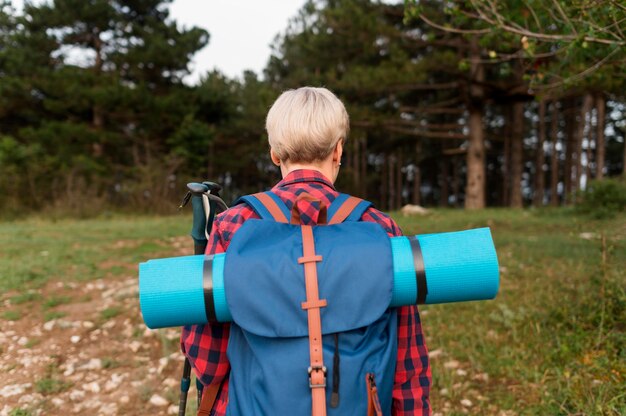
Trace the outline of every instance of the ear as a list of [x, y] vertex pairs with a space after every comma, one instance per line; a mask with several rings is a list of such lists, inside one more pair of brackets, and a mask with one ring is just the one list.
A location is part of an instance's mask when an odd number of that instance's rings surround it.
[[273, 150], [274, 149], [270, 149], [270, 156], [272, 161], [276, 166], [280, 166], [281, 165], [281, 161], [280, 160]]
[[341, 158], [343, 153], [343, 144], [341, 139], [337, 144], [333, 152], [333, 161], [335, 164], [339, 164], [341, 162]]

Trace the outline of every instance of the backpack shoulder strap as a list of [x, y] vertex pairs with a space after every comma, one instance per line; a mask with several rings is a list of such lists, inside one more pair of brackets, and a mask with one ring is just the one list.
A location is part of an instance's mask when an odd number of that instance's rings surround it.
[[345, 194], [339, 194], [328, 209], [329, 225], [336, 224], [346, 221], [359, 221], [364, 212], [372, 205], [371, 202]]
[[217, 399], [221, 389], [223, 382], [218, 384], [212, 384], [205, 388], [202, 394], [202, 397], [197, 412], [197, 416], [209, 416]]
[[270, 191], [267, 191], [241, 197], [234, 204], [242, 203], [243, 202], [250, 206], [261, 219], [272, 219], [278, 222], [285, 223], [289, 223], [290, 212], [282, 200], [277, 195]]

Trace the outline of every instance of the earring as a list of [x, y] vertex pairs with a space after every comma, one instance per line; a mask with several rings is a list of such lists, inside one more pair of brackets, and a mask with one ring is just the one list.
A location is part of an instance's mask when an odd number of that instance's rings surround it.
[[339, 161], [338, 166], [341, 166], [343, 164], [340, 162]]

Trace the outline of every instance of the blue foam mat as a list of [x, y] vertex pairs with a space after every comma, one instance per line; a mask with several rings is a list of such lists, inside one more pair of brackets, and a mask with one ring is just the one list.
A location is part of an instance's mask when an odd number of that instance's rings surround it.
[[140, 305], [145, 323], [150, 328], [157, 328], [179, 326], [190, 324], [202, 324], [208, 322], [204, 306], [203, 271], [204, 255], [180, 257], [150, 260], [139, 265], [139, 287]]
[[486, 228], [438, 234], [417, 235], [420, 244], [424, 260], [428, 290], [425, 304], [431, 304], [492, 299], [496, 296], [499, 288], [499, 270], [498, 261], [490, 230]]
[[[499, 290], [499, 270], [497, 256], [489, 228], [478, 229], [449, 233], [418, 235], [425, 266], [428, 292], [424, 303], [429, 304], [492, 299]], [[190, 256], [151, 260], [139, 266], [139, 283], [140, 305], [146, 325], [151, 328], [167, 327], [206, 323], [203, 283], [204, 255]], [[414, 304], [416, 300], [417, 288], [411, 248], [407, 237], [391, 238], [391, 253], [380, 255], [392, 255], [393, 269], [388, 277], [395, 279], [390, 307]], [[227, 254], [215, 255], [213, 266], [213, 280], [215, 313], [219, 321], [224, 322], [232, 320], [228, 307], [224, 290], [224, 262]]]

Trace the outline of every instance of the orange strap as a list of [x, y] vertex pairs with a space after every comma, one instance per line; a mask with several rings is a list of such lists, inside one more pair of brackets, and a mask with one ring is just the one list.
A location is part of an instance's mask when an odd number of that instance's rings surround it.
[[316, 254], [312, 226], [305, 226], [301, 226], [303, 245], [303, 256], [298, 259], [298, 263], [304, 264], [304, 269], [306, 293], [306, 302], [302, 302], [302, 309], [307, 310], [308, 321], [310, 352], [309, 383], [312, 390], [312, 416], [326, 416], [326, 396], [325, 392], [326, 382], [326, 368], [323, 362], [323, 350], [320, 308], [327, 305], [326, 300], [319, 299], [319, 295], [316, 262], [321, 261], [323, 257]]
[[354, 209], [359, 203], [363, 201], [362, 199], [356, 197], [350, 196], [339, 208], [335, 213], [328, 224], [330, 225], [337, 224], [342, 222], [351, 214]]
[[289, 223], [286, 217], [275, 201], [271, 197], [266, 194], [261, 192], [262, 193], [257, 193], [252, 196], [256, 197], [260, 201], [271, 214], [275, 221], [282, 223]]
[[368, 410], [367, 416], [383, 416], [382, 409], [381, 410], [378, 394], [376, 385], [374, 379], [373, 374], [369, 373], [366, 376], [368, 402], [367, 406]]
[[221, 386], [221, 382], [220, 384], [212, 384], [206, 387], [203, 392], [202, 399], [200, 405], [198, 409], [197, 416], [209, 416], [213, 408], [213, 406], [217, 398]]

